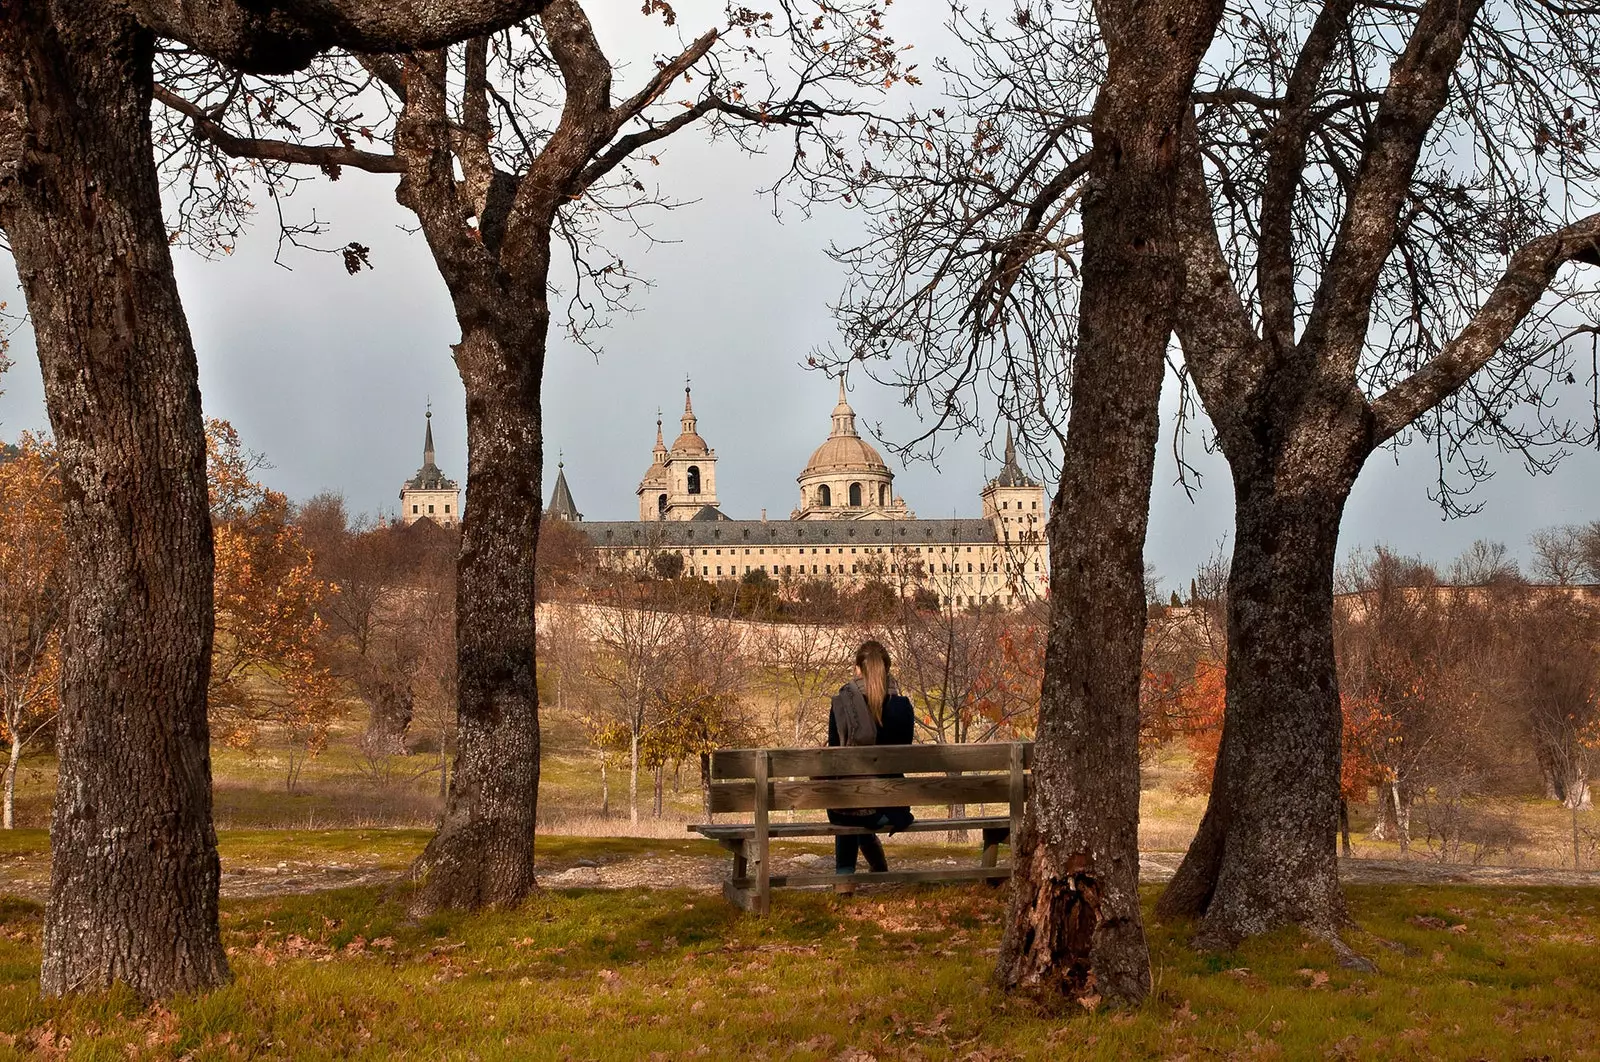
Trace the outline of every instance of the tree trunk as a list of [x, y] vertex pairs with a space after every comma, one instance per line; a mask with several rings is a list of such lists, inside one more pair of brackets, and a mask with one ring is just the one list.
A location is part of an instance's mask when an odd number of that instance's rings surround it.
[[658, 820], [663, 816], [663, 794], [664, 766], [659, 764], [654, 768], [653, 777], [653, 817]]
[[[1228, 949], [1244, 938], [1292, 923], [1332, 937], [1348, 920], [1338, 877], [1336, 844], [1342, 724], [1332, 633], [1333, 575], [1340, 517], [1360, 462], [1358, 441], [1331, 455], [1310, 443], [1283, 446], [1295, 456], [1274, 466], [1257, 454], [1232, 454], [1236, 497], [1236, 537], [1228, 588], [1228, 684], [1224, 731], [1208, 806], [1196, 838], [1157, 908], [1165, 915], [1203, 916], [1198, 944]], [[1316, 422], [1315, 432], [1352, 441], [1326, 418], [1303, 416], [1299, 423]], [[1308, 459], [1323, 466], [1315, 474], [1294, 465]]]
[[610, 819], [610, 801], [607, 763], [604, 754], [602, 754], [600, 766], [601, 770], [602, 798], [601, 816], [605, 819]]
[[1339, 833], [1341, 845], [1341, 852], [1344, 857], [1350, 858], [1353, 854], [1348, 803], [1342, 795], [1339, 801]]
[[[534, 843], [540, 763], [540, 739], [535, 654], [535, 558], [541, 508], [542, 449], [540, 391], [545, 333], [542, 323], [495, 320], [507, 307], [479, 307], [481, 326], [466, 330], [454, 353], [467, 394], [468, 482], [458, 569], [457, 643], [458, 665], [458, 750], [443, 822], [418, 862], [424, 876], [411, 908], [416, 913], [518, 904], [535, 886]], [[462, 296], [456, 295], [458, 319], [470, 321]]]
[[639, 740], [638, 734], [636, 730], [630, 736], [629, 807], [630, 823], [637, 826], [639, 820], [638, 811]]
[[20, 735], [13, 729], [10, 745], [9, 758], [3, 789], [3, 807], [0, 807], [0, 828], [11, 831], [14, 827], [15, 786], [23, 747]]
[[219, 867], [212, 818], [206, 698], [212, 635], [212, 547], [197, 366], [173, 275], [150, 144], [153, 36], [139, 29], [120, 5], [30, 2], [0, 6], [0, 225], [10, 242], [34, 327], [49, 413], [61, 461], [68, 571], [57, 790], [52, 819], [52, 876], [43, 934], [41, 992], [49, 996], [125, 982], [142, 997], [161, 997], [213, 987], [228, 977], [217, 917]]
[[1083, 208], [1084, 250], [1078, 339], [1062, 477], [1048, 524], [1051, 610], [1035, 757], [1034, 789], [1015, 850], [1014, 892], [998, 960], [997, 977], [1003, 986], [1048, 998], [1135, 1004], [1150, 991], [1151, 974], [1138, 897], [1138, 696], [1145, 618], [1143, 559], [1165, 357], [1183, 276], [1172, 220], [1180, 127], [1195, 73], [1221, 15], [1221, 3], [1153, 4], [1105, 0], [1095, 5], [1107, 44], [1108, 70], [1093, 115], [1094, 157]]

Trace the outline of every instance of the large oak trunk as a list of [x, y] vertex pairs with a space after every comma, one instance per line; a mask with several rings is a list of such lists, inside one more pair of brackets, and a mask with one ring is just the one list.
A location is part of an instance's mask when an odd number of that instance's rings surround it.
[[1015, 849], [1014, 891], [996, 971], [1001, 985], [1045, 997], [1132, 1003], [1149, 994], [1151, 974], [1138, 896], [1138, 697], [1145, 616], [1143, 559], [1166, 348], [1172, 331], [1183, 268], [1171, 226], [1179, 129], [1195, 70], [1220, 17], [1220, 4], [1186, 5], [1183, 11], [1148, 11], [1161, 5], [1101, 3], [1096, 6], [1108, 44], [1109, 70], [1093, 116], [1094, 157], [1083, 209], [1083, 282], [1069, 426], [1061, 480], [1048, 525], [1051, 561], [1051, 607], [1034, 769], [1035, 786]]
[[1337, 868], [1342, 720], [1332, 633], [1333, 579], [1340, 520], [1348, 493], [1366, 451], [1358, 428], [1337, 429], [1318, 417], [1306, 417], [1319, 422], [1315, 430], [1298, 431], [1304, 445], [1283, 447], [1287, 456], [1276, 460], [1256, 454], [1231, 454], [1236, 492], [1236, 541], [1229, 581], [1228, 686], [1224, 730], [1210, 800], [1197, 836], [1159, 905], [1162, 914], [1203, 916], [1198, 943], [1227, 948], [1246, 938], [1291, 923], [1331, 937], [1348, 921]]
[[458, 752], [442, 825], [418, 862], [423, 878], [412, 905], [414, 913], [518, 903], [534, 886], [534, 842], [540, 761], [540, 740], [535, 655], [535, 558], [541, 510], [542, 450], [540, 388], [546, 333], [537, 313], [527, 325], [504, 323], [467, 330], [455, 353], [467, 396], [468, 480], [457, 597], [458, 683]]
[[43, 938], [41, 989], [49, 995], [125, 982], [145, 997], [209, 988], [227, 977], [217, 918], [219, 867], [212, 821], [206, 702], [212, 632], [212, 548], [196, 361], [174, 280], [149, 140], [153, 41], [116, 4], [0, 4], [0, 225], [10, 240], [36, 335], [48, 408], [61, 460], [68, 575], [57, 790], [52, 819], [52, 875]]

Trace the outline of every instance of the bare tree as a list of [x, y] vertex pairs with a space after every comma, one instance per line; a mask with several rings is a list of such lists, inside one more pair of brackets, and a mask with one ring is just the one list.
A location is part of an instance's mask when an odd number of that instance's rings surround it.
[[954, 27], [973, 45], [970, 70], [947, 66], [949, 104], [874, 131], [882, 162], [862, 180], [874, 218], [872, 240], [840, 252], [858, 278], [842, 310], [851, 358], [906, 356], [896, 380], [931, 407], [929, 433], [983, 422], [978, 390], [986, 384], [1035, 450], [1049, 437], [1063, 444], [1062, 475], [1048, 527], [1051, 613], [1040, 707], [1035, 789], [1017, 848], [1015, 891], [997, 968], [1003, 985], [1055, 997], [1136, 1002], [1150, 990], [1149, 962], [1137, 896], [1138, 739], [1140, 657], [1145, 621], [1143, 552], [1165, 355], [1183, 276], [1172, 226], [1176, 147], [1196, 72], [1222, 16], [1222, 4], [1104, 2], [1093, 4], [1094, 22], [1050, 5], [1018, 7], [1004, 27], [954, 11]]
[[[1588, 539], [1592, 536], [1600, 537], [1595, 526], [1565, 525], [1536, 530], [1530, 539], [1534, 560], [1534, 577], [1542, 581], [1562, 585], [1569, 585], [1589, 579], [1600, 580], [1600, 571], [1592, 568]], [[1594, 561], [1600, 561], [1600, 551], [1596, 551]]]
[[1507, 625], [1510, 644], [1504, 681], [1507, 695], [1523, 717], [1550, 795], [1572, 810], [1589, 805], [1592, 766], [1600, 760], [1600, 640], [1600, 619], [1592, 608], [1566, 597], [1544, 594], [1516, 612], [1514, 623]]
[[42, 989], [49, 996], [121, 982], [152, 998], [215, 985], [228, 975], [215, 912], [219, 869], [211, 816], [206, 697], [211, 635], [212, 560], [196, 361], [176, 288], [151, 147], [150, 111], [157, 37], [167, 38], [245, 69], [287, 71], [334, 45], [381, 51], [434, 46], [506, 25], [542, 6], [543, 0], [454, 0], [450, 3], [362, 0], [276, 4], [43, 0], [0, 7], [0, 219], [26, 295], [63, 474], [69, 579], [63, 662], [58, 785], [52, 820], [52, 879], [42, 947]]
[[[817, 132], [819, 119], [851, 108], [834, 90], [895, 80], [898, 58], [871, 3], [824, 7], [814, 21], [730, 7], [728, 26], [678, 44], [628, 96], [613, 95], [613, 67], [578, 0], [549, 0], [536, 19], [510, 32], [476, 38], [459, 49], [395, 57], [366, 53], [331, 58], [291, 81], [255, 85], [209, 63], [173, 62], [157, 95], [190, 129], [194, 174], [229, 174], [228, 158], [257, 159], [269, 184], [283, 185], [294, 166], [401, 174], [396, 198], [415, 214], [454, 304], [463, 337], [453, 350], [468, 398], [468, 501], [462, 542], [458, 632], [461, 754], [443, 825], [417, 863], [423, 884], [412, 901], [416, 912], [517, 902], [533, 887], [539, 748], [533, 593], [542, 498], [541, 388], [560, 247], [570, 265], [569, 330], [579, 338], [625, 295], [632, 278], [619, 259], [596, 246], [602, 222], [659, 202], [632, 167], [657, 160], [658, 143], [684, 128], [704, 123], [741, 141], [767, 127], [796, 132], [795, 175], [836, 163], [837, 152]], [[768, 68], [756, 43], [783, 37], [793, 49], [792, 78]], [[355, 113], [366, 93], [379, 93], [390, 113], [380, 122], [362, 122]], [[702, 88], [692, 101], [668, 100], [668, 90], [695, 78]], [[207, 205], [225, 215], [241, 197], [222, 187]], [[365, 248], [346, 247], [347, 267], [360, 269]], [[748, 60], [758, 87], [742, 81], [737, 69]], [[646, 5], [671, 24], [676, 17], [667, 5]]]
[[596, 687], [606, 692], [610, 712], [626, 729], [629, 753], [629, 815], [631, 823], [638, 823], [638, 782], [641, 746], [653, 722], [656, 691], [663, 688], [679, 644], [680, 617], [670, 609], [661, 606], [640, 583], [609, 596], [604, 606], [587, 613], [596, 650], [589, 675]]
[[[1339, 523], [1349, 491], [1372, 450], [1411, 431], [1431, 435], [1445, 460], [1494, 432], [1533, 460], [1536, 442], [1567, 437], [1569, 427], [1540, 404], [1520, 401], [1567, 377], [1558, 308], [1582, 292], [1554, 282], [1568, 261], [1599, 262], [1600, 216], [1565, 223], [1586, 202], [1569, 180], [1592, 172], [1597, 155], [1571, 115], [1590, 110], [1600, 79], [1590, 60], [1600, 12], [1516, 1], [1495, 9], [1447, 0], [1400, 7], [1350, 0], [1317, 0], [1231, 22], [1227, 54], [1196, 94], [1197, 114], [1186, 130], [1179, 213], [1188, 273], [1179, 331], [1185, 363], [1231, 467], [1236, 503], [1235, 549], [1230, 574], [1227, 714], [1216, 775], [1201, 829], [1159, 907], [1166, 913], [1203, 916], [1200, 940], [1222, 946], [1290, 922], [1334, 938], [1347, 917], [1336, 869], [1334, 839], [1340, 776], [1339, 694], [1333, 641], [1332, 586]], [[1440, 475], [1439, 499], [1459, 508], [1460, 490]]]

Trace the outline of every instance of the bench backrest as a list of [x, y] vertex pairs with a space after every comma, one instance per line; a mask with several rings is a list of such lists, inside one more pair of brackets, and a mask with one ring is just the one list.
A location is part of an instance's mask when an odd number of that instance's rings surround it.
[[[956, 745], [867, 746], [843, 748], [750, 749], [718, 750], [709, 754], [710, 812], [758, 811], [758, 792], [765, 786], [768, 796], [766, 810], [794, 810], [936, 804], [1019, 803], [1026, 797], [1033, 752], [1032, 742]], [[848, 777], [886, 773], [906, 774], [905, 778]]]

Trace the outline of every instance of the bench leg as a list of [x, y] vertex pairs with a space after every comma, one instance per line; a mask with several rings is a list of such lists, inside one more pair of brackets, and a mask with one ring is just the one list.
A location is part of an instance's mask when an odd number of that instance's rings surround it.
[[723, 882], [723, 893], [726, 899], [744, 911], [749, 912], [755, 909], [756, 894], [753, 890], [735, 885], [733, 880]]
[[[986, 828], [982, 831], [983, 847], [980, 859], [980, 868], [995, 868], [998, 864], [999, 844], [1009, 841], [1009, 828]], [[999, 879], [988, 879], [986, 883], [992, 886], [999, 886]]]
[[721, 842], [733, 853], [733, 867], [731, 877], [735, 879], [742, 879], [748, 876], [748, 864], [745, 839], [737, 838]]

